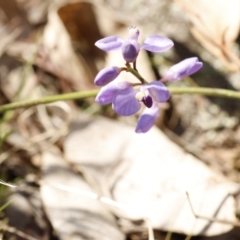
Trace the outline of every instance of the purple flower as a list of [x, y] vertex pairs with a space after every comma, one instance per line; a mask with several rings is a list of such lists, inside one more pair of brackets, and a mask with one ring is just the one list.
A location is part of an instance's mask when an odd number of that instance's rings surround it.
[[171, 40], [165, 37], [157, 35], [155, 35], [147, 37], [142, 45], [138, 43], [138, 38], [140, 33], [138, 29], [135, 27], [129, 27], [129, 35], [127, 40], [114, 36], [107, 37], [99, 40], [95, 43], [95, 47], [96, 46], [102, 50], [107, 51], [116, 50], [121, 49], [123, 57], [128, 63], [133, 62], [135, 61], [137, 57], [140, 50], [140, 49], [144, 49], [153, 52], [162, 52], [166, 51], [171, 48], [174, 44]]
[[113, 81], [107, 85], [102, 88], [95, 99], [99, 104], [103, 105], [108, 104], [112, 102], [112, 106], [115, 111], [119, 114], [123, 116], [129, 116], [134, 114], [140, 110], [141, 106], [141, 101], [147, 108], [151, 108], [155, 106], [155, 102], [165, 102], [169, 99], [170, 95], [169, 91], [163, 83], [156, 81], [152, 82], [148, 84], [141, 85], [139, 89], [134, 89], [129, 82], [119, 82]]
[[121, 71], [121, 69], [115, 66], [111, 66], [113, 67], [108, 67], [101, 70], [97, 75], [94, 80], [94, 83], [98, 86], [103, 86], [114, 80], [120, 73]]
[[[138, 133], [145, 133], [151, 129], [159, 115], [158, 103], [166, 102], [169, 98], [170, 94], [163, 82], [168, 81], [177, 81], [196, 72], [204, 65], [199, 61], [197, 57], [189, 58], [171, 67], [160, 81], [156, 81], [149, 83], [141, 76], [136, 68], [135, 62], [140, 50], [143, 49], [153, 52], [163, 52], [169, 49], [173, 46], [173, 42], [169, 39], [161, 36], [155, 35], [147, 37], [142, 45], [137, 41], [140, 33], [136, 27], [129, 27], [129, 35], [127, 40], [114, 36], [107, 37], [99, 40], [94, 44], [99, 48], [105, 51], [121, 50], [123, 57], [126, 61], [126, 67], [121, 68], [114, 66], [105, 68], [100, 71], [95, 78], [94, 83], [98, 86], [103, 86], [96, 97], [95, 101], [102, 105], [112, 103], [112, 108], [119, 114], [123, 116], [129, 116], [137, 113], [140, 109], [143, 103], [146, 107], [140, 116], [135, 131]], [[122, 82], [112, 81], [119, 76], [121, 71], [129, 72], [138, 78], [139, 82], [138, 84], [132, 84], [129, 82]], [[133, 62], [133, 67], [129, 64]]]
[[182, 61], [177, 64], [176, 64], [169, 68], [169, 69], [166, 73], [162, 79], [163, 82], [168, 81], [174, 82], [179, 80], [185, 77], [193, 74], [199, 70], [202, 67], [203, 63], [199, 61], [197, 57], [191, 57], [193, 58], [189, 58]]
[[104, 105], [109, 104], [113, 102], [114, 98], [120, 91], [125, 89], [129, 87], [130, 85], [130, 83], [126, 82], [118, 82], [115, 81], [111, 82], [105, 86], [101, 88], [101, 89], [97, 95], [95, 99], [95, 101], [102, 105]]

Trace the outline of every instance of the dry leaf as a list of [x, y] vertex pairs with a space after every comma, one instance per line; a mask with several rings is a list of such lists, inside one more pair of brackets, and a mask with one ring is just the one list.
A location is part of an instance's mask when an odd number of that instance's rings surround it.
[[220, 59], [230, 70], [236, 71], [240, 69], [240, 60], [234, 53], [232, 49], [233, 42], [235, 41], [239, 33], [240, 27], [240, 0], [231, 0], [227, 1], [223, 0], [214, 0], [210, 1], [206, 0], [197, 0], [193, 1], [189, 0], [176, 0], [183, 8], [186, 11], [189, 18], [193, 25], [191, 30], [195, 38], [209, 51], [214, 55]]
[[93, 5], [89, 3], [83, 2], [79, 2], [71, 3], [66, 5], [59, 8], [58, 14], [69, 34], [73, 43], [78, 51], [83, 55], [84, 59], [91, 57], [91, 59], [87, 59], [89, 66], [94, 67], [93, 59], [97, 57], [102, 58], [104, 57], [104, 52], [95, 47], [93, 44], [103, 36], [100, 33], [93, 9]]
[[57, 150], [44, 152], [42, 156], [42, 178], [44, 183], [41, 187], [41, 193], [42, 199], [45, 209], [50, 221], [52, 224], [54, 229], [61, 240], [77, 239], [82, 240], [88, 239], [115, 240], [123, 240], [124, 236], [117, 227], [113, 215], [106, 209], [104, 205], [96, 200], [90, 199], [86, 197], [77, 195], [69, 191], [65, 191], [54, 188], [54, 184], [61, 184], [71, 188], [73, 188], [88, 192], [92, 192], [92, 190], [80, 175], [74, 173], [61, 156]]
[[190, 208], [186, 195], [187, 190], [196, 213], [208, 217], [214, 217], [230, 221], [236, 221], [234, 199], [231, 194], [236, 192], [239, 187], [234, 183], [229, 181], [221, 175], [215, 173], [193, 156], [184, 152], [181, 148], [177, 146], [168, 139], [158, 130], [154, 128], [146, 134], [140, 135], [134, 133], [134, 128], [120, 123], [101, 118], [91, 118], [85, 117], [81, 114], [79, 119], [72, 124], [72, 129], [64, 144], [65, 155], [68, 160], [77, 165], [93, 176], [100, 187], [104, 195], [122, 204], [128, 206], [129, 211], [116, 211], [116, 209], [112, 209], [117, 216], [123, 216], [133, 220], [141, 218], [149, 218], [154, 228], [188, 234], [198, 235], [198, 234], [210, 236], [223, 233], [229, 231], [233, 226], [228, 224], [210, 223], [209, 221], [195, 218]]
[[82, 90], [87, 89], [92, 86], [90, 83], [94, 77], [89, 67], [86, 63], [84, 59], [79, 59], [74, 51], [72, 46], [71, 39], [67, 31], [57, 13], [55, 10], [49, 11], [48, 19], [48, 23], [44, 30], [42, 42], [42, 47], [40, 52], [40, 56], [37, 60], [37, 64], [44, 69], [52, 73], [60, 78], [70, 81], [74, 86], [76, 90]]

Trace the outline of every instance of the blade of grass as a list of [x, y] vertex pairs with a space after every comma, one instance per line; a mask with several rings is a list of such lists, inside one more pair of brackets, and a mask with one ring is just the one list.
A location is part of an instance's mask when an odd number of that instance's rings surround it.
[[0, 212], [1, 212], [5, 209], [10, 205], [12, 201], [10, 199], [9, 201], [5, 203], [5, 204], [0, 207]]

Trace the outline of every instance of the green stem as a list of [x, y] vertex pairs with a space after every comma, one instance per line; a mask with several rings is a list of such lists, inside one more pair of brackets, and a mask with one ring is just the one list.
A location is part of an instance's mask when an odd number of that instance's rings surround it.
[[227, 98], [240, 99], [240, 92], [231, 90], [215, 88], [211, 88], [195, 87], [168, 87], [169, 91], [173, 94], [180, 94], [199, 95], [203, 95], [215, 97], [223, 97]]
[[134, 76], [140, 80], [142, 84], [147, 84], [148, 82], [138, 73], [139, 72], [134, 69], [130, 67], [127, 67], [127, 72], [129, 72], [133, 74]]
[[0, 212], [1, 212], [11, 204], [12, 202], [10, 199], [9, 201], [5, 203], [5, 204], [0, 207]]
[[[82, 99], [91, 97], [95, 97], [98, 93], [99, 90], [90, 90], [88, 91], [83, 91], [71, 93], [57, 95], [45, 97], [38, 99], [32, 99], [16, 102], [11, 103], [0, 106], [0, 113], [3, 112], [10, 110], [21, 108], [26, 108], [42, 104], [53, 103], [51, 102], [62, 101], [71, 100]], [[240, 101], [240, 92], [235, 91], [231, 90], [212, 88], [190, 87], [168, 87], [169, 91], [173, 94], [188, 94], [192, 95], [194, 94], [211, 96], [216, 97], [223, 97], [228, 98], [239, 99]]]
[[15, 102], [7, 104], [0, 106], [0, 113], [3, 112], [10, 110], [21, 108], [26, 108], [38, 105], [50, 103], [58, 101], [74, 100], [78, 99], [82, 99], [90, 97], [95, 97], [97, 94], [99, 90], [88, 90], [90, 91], [85, 91], [70, 93], [57, 95], [49, 96], [38, 99], [32, 99]]

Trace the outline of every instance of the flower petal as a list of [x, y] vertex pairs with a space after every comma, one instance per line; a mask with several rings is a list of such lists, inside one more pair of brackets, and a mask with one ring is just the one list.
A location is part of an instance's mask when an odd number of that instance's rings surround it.
[[165, 37], [157, 35], [153, 35], [146, 38], [143, 45], [142, 45], [141, 49], [144, 49], [153, 52], [162, 52], [166, 51], [171, 48], [174, 44], [171, 40]]
[[141, 104], [139, 102], [135, 97], [137, 91], [135, 90], [130, 86], [123, 90], [119, 91], [114, 100], [113, 101], [113, 109], [119, 114], [123, 116], [129, 116], [135, 114], [141, 108]]
[[120, 49], [121, 46], [124, 40], [118, 37], [114, 36], [110, 36], [99, 40], [95, 43], [95, 47], [96, 46], [100, 49], [106, 51], [108, 51]]
[[101, 88], [100, 92], [98, 94], [95, 99], [95, 101], [102, 105], [105, 105], [110, 103], [113, 102], [113, 101], [115, 97], [118, 93], [120, 91], [130, 86], [131, 85], [127, 82], [116, 82], [114, 81]]
[[101, 70], [97, 75], [94, 80], [94, 83], [98, 86], [103, 86], [114, 80], [119, 74], [121, 71], [121, 69], [115, 66], [111, 66], [113, 67], [108, 67]]
[[139, 46], [138, 42], [134, 40], [130, 41], [124, 41], [124, 43], [123, 43], [121, 48], [122, 50], [123, 58], [124, 58], [126, 62], [134, 62], [136, 59], [138, 55], [140, 49]]
[[192, 75], [193, 74], [202, 68], [203, 64], [202, 62], [197, 61], [189, 70], [188, 75]]
[[143, 92], [146, 89], [150, 92], [150, 96], [154, 98], [157, 102], [166, 102], [170, 97], [170, 93], [166, 86], [161, 82], [155, 81], [148, 84], [144, 85], [142, 85]]
[[150, 129], [154, 124], [159, 115], [160, 114], [159, 109], [156, 103], [150, 108], [146, 108], [141, 115], [138, 120], [138, 122], [137, 126], [135, 130], [136, 133], [145, 133], [150, 130]]
[[166, 73], [163, 78], [163, 81], [173, 81], [171, 82], [177, 81], [196, 72], [202, 67], [203, 63], [199, 61], [197, 57], [191, 57], [193, 58], [188, 58], [182, 61], [177, 64], [173, 65]]

